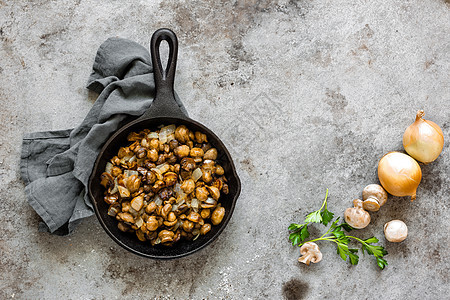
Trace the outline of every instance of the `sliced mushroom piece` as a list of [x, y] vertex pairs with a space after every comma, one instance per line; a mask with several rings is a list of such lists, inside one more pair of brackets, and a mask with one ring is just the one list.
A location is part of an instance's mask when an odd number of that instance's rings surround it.
[[207, 223], [205, 223], [205, 225], [204, 223], [200, 229], [200, 234], [203, 235], [204, 235], [210, 231], [212, 227], [211, 224]]
[[189, 215], [187, 217], [188, 220], [192, 222], [197, 223], [199, 222], [201, 218], [200, 214], [196, 213], [198, 212], [191, 211]]
[[176, 173], [172, 172], [168, 172], [164, 174], [164, 178], [163, 179], [166, 185], [166, 186], [170, 186], [174, 185], [177, 181], [178, 175]]
[[203, 158], [206, 160], [216, 160], [218, 155], [217, 149], [216, 148], [212, 148], [210, 149], [204, 154]]
[[185, 180], [181, 185], [181, 189], [185, 192], [183, 193], [189, 194], [193, 192], [195, 188], [195, 184], [194, 180], [190, 178], [190, 179]]
[[155, 230], [159, 227], [159, 223], [155, 216], [150, 216], [147, 221], [146, 224], [147, 230], [152, 231], [157, 231]]
[[179, 241], [181, 237], [181, 233], [180, 230], [177, 230], [174, 235], [173, 239], [173, 243], [175, 243]]
[[174, 151], [179, 145], [179, 142], [175, 139], [173, 139], [169, 141], [169, 146], [170, 150]]
[[222, 166], [218, 165], [216, 167], [216, 172], [215, 170], [216, 175], [221, 176], [224, 174], [224, 170]]
[[185, 142], [189, 141], [189, 131], [185, 125], [181, 125], [177, 127], [175, 131], [175, 138], [181, 143], [187, 143]]
[[189, 146], [185, 145], [179, 145], [181, 146], [177, 146], [174, 150], [174, 153], [177, 157], [182, 158], [189, 156], [190, 150]]
[[198, 200], [202, 202], [205, 201], [208, 197], [208, 190], [204, 187], [197, 187], [195, 190], [195, 195]]
[[221, 190], [223, 186], [223, 182], [220, 178], [216, 178], [218, 179], [215, 179], [212, 185], [213, 186], [214, 186], [220, 190]]
[[137, 141], [141, 139], [142, 138], [141, 135], [135, 132], [131, 132], [127, 137], [127, 140], [131, 142], [131, 141], [135, 142], [133, 141]]
[[194, 134], [196, 142], [200, 144], [204, 142], [206, 143], [207, 142], [207, 138], [206, 134], [202, 133], [198, 131]]
[[121, 204], [122, 208], [122, 212], [129, 212], [129, 211], [131, 207], [131, 205], [129, 201], [123, 201]]
[[[217, 202], [213, 199], [212, 198], [208, 198], [205, 202], [200, 204], [200, 207], [203, 209], [208, 209], [215, 208], [217, 206]], [[211, 200], [211, 202], [207, 201], [210, 200]]]
[[122, 231], [122, 232], [126, 232], [130, 231], [131, 227], [129, 225], [122, 222], [119, 222], [118, 225], [118, 229]]
[[127, 147], [121, 147], [118, 152], [118, 157], [121, 159], [127, 156], [128, 156], [132, 155], [132, 151]]
[[211, 210], [208, 208], [206, 209], [202, 209], [200, 213], [200, 214], [203, 219], [207, 219], [210, 215], [211, 214]]
[[202, 179], [204, 182], [209, 184], [213, 179], [211, 172], [211, 171], [206, 170], [202, 172]]
[[227, 195], [229, 193], [229, 189], [228, 184], [224, 183], [223, 184], [222, 189], [221, 189], [223, 193]]
[[126, 213], [118, 213], [117, 216], [122, 220], [125, 222], [130, 223], [134, 223], [134, 219], [132, 215], [130, 213], [124, 212]]
[[114, 184], [114, 180], [112, 176], [108, 173], [107, 172], [103, 172], [100, 177], [101, 181], [100, 184], [106, 188], [110, 187], [111, 186]]
[[184, 220], [183, 224], [182, 225], [182, 229], [186, 232], [190, 232], [192, 231], [194, 227], [194, 223], [188, 220]]
[[157, 206], [155, 202], [153, 201], [151, 202], [146, 206], [145, 211], [147, 214], [151, 214], [152, 213], [156, 210]]
[[138, 175], [132, 175], [123, 180], [125, 181], [125, 185], [130, 192], [130, 193], [134, 193], [139, 190], [139, 188], [141, 184], [141, 180]]
[[196, 165], [196, 164], [193, 158], [189, 157], [185, 157], [181, 160], [180, 165], [181, 163], [181, 168], [186, 171], [191, 171], [195, 169]]
[[223, 207], [217, 207], [213, 212], [211, 216], [211, 221], [213, 225], [217, 225], [221, 223], [225, 214], [225, 208]]
[[186, 171], [182, 169], [181, 169], [179, 174], [182, 179], [184, 180], [192, 177], [193, 173], [192, 171]]
[[150, 138], [149, 145], [150, 149], [158, 150], [160, 147], [160, 143], [158, 138], [152, 138], [151, 140]]
[[148, 159], [152, 162], [156, 162], [158, 160], [159, 156], [158, 151], [155, 149], [149, 149], [151, 150], [147, 151], [147, 155]]
[[144, 148], [138, 148], [140, 149], [136, 150], [136, 156], [139, 160], [140, 159], [147, 157], [147, 150]]
[[114, 166], [113, 166], [111, 170], [111, 175], [114, 177], [116, 177], [122, 173], [122, 169], [120, 167]]
[[201, 148], [197, 148], [195, 147], [190, 150], [190, 156], [195, 158], [199, 157], [203, 157], [204, 156], [204, 152]]
[[136, 235], [140, 241], [145, 242], [146, 240], [146, 238], [144, 232], [139, 229], [136, 231]]
[[303, 255], [297, 260], [309, 266], [310, 262], [314, 263], [318, 263], [322, 258], [322, 254], [319, 249], [318, 245], [313, 242], [308, 242], [304, 244], [303, 244], [300, 249], [300, 253]]
[[157, 179], [157, 177], [156, 173], [152, 171], [148, 171], [146, 174], [145, 179], [144, 181], [148, 184], [150, 185], [151, 184], [155, 183]]
[[167, 227], [171, 227], [177, 224], [178, 221], [176, 220], [172, 221], [164, 221], [163, 224]]
[[173, 190], [169, 188], [163, 188], [158, 192], [158, 196], [164, 201], [168, 201], [173, 195]]
[[172, 208], [172, 205], [170, 203], [166, 203], [168, 204], [165, 204], [163, 208], [161, 210], [161, 216], [165, 219], [167, 219], [169, 212], [171, 212]]
[[213, 186], [206, 186], [207, 189], [212, 198], [217, 201], [220, 197], [220, 191], [217, 187]]
[[152, 189], [152, 191], [156, 193], [160, 191], [164, 186], [165, 188], [165, 182], [161, 180], [157, 180], [153, 186]]
[[104, 196], [104, 201], [109, 204], [113, 204], [117, 202], [119, 198], [117, 194], [108, 194]]
[[161, 240], [161, 242], [162, 244], [169, 243], [173, 241], [174, 233], [175, 232], [167, 230], [163, 230], [159, 232], [158, 236]]

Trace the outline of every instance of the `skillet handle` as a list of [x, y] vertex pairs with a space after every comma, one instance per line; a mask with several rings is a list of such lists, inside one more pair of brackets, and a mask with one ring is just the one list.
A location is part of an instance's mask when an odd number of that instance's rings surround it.
[[[174, 81], [176, 68], [178, 49], [178, 41], [174, 32], [166, 28], [161, 28], [154, 33], [151, 39], [150, 46], [156, 91], [156, 95], [150, 108], [143, 114], [142, 118], [157, 117], [167, 116], [170, 117], [187, 117], [181, 110], [175, 99], [174, 86]], [[167, 41], [169, 48], [169, 55], [166, 68], [163, 68], [160, 55], [160, 45], [163, 40]]]

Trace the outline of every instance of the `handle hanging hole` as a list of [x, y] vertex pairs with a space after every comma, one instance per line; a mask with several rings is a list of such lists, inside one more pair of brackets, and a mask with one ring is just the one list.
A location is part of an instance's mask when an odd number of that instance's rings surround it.
[[161, 64], [164, 77], [166, 77], [169, 65], [169, 50], [170, 50], [168, 42], [166, 40], [162, 40], [159, 46], [160, 56]]

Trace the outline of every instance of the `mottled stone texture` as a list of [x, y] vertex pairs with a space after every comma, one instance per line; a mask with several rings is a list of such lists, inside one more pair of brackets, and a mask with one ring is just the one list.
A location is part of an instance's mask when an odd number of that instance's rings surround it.
[[[84, 299], [443, 299], [449, 296], [449, 211], [450, 161], [449, 152], [450, 104], [450, 3], [442, 0], [327, 1], [323, 0], [280, 1], [98, 1], [0, 0], [0, 221], [0, 298]], [[211, 246], [189, 257], [171, 261], [153, 261], [127, 253], [106, 235], [94, 217], [85, 220], [71, 236], [61, 237], [37, 232], [38, 217], [26, 202], [18, 168], [22, 133], [70, 128], [79, 124], [97, 97], [86, 90], [85, 86], [97, 48], [107, 37], [120, 36], [148, 45], [152, 33], [159, 27], [170, 27], [178, 34], [180, 44], [176, 89], [192, 117], [215, 131], [230, 149], [242, 181], [243, 189], [231, 222], [223, 233]], [[299, 250], [289, 245], [287, 226], [294, 221], [301, 221], [306, 213], [318, 208], [328, 187], [330, 191], [329, 209], [340, 216], [367, 184], [377, 182], [376, 167], [381, 155], [392, 150], [402, 150], [402, 133], [422, 107], [428, 118], [441, 125], [446, 140], [443, 152], [436, 162], [422, 166], [423, 176], [416, 201], [391, 196], [379, 212], [372, 213], [372, 222], [366, 229], [353, 233], [360, 237], [376, 236], [387, 249], [389, 266], [381, 272], [370, 256], [362, 256], [358, 266], [352, 266], [338, 258], [334, 245], [322, 243], [323, 261], [309, 267], [298, 263]], [[409, 238], [400, 244], [387, 243], [382, 232], [383, 223], [395, 218], [403, 219], [409, 227]], [[312, 226], [311, 235], [319, 235], [323, 227]]]

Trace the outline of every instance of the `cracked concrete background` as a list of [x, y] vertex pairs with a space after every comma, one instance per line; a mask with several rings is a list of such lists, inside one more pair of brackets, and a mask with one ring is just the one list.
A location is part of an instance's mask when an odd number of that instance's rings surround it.
[[[270, 1], [100, 1], [0, 0], [0, 221], [0, 298], [31, 299], [313, 299], [443, 299], [449, 296], [449, 193], [450, 179], [449, 137], [450, 119], [450, 2], [441, 0], [349, 1], [336, 0]], [[192, 117], [216, 132], [230, 149], [242, 182], [242, 192], [229, 226], [212, 245], [189, 257], [170, 261], [152, 261], [126, 252], [108, 237], [94, 217], [84, 220], [72, 235], [63, 237], [37, 232], [39, 217], [27, 204], [18, 171], [22, 135], [27, 132], [64, 129], [78, 126], [97, 97], [84, 89], [97, 48], [108, 37], [117, 36], [131, 39], [147, 46], [152, 33], [160, 27], [170, 27], [177, 33], [180, 45], [175, 87]], [[306, 213], [319, 208], [327, 187], [330, 192], [328, 208], [340, 217], [367, 184], [377, 182], [376, 167], [381, 156], [390, 150], [402, 150], [402, 134], [421, 107], [428, 118], [441, 126], [445, 139], [444, 151], [434, 163], [422, 166], [423, 176], [416, 201], [391, 196], [379, 212], [373, 213], [370, 226], [354, 234], [360, 237], [376, 236], [387, 249], [389, 266], [381, 272], [371, 257], [362, 256], [359, 265], [353, 266], [339, 258], [333, 245], [319, 244], [324, 256], [322, 262], [308, 267], [298, 263], [299, 250], [289, 244], [287, 228], [291, 222], [301, 222]], [[395, 218], [403, 219], [409, 227], [408, 239], [400, 244], [387, 243], [382, 232], [383, 223]], [[311, 235], [320, 234], [322, 227], [311, 229]]]

